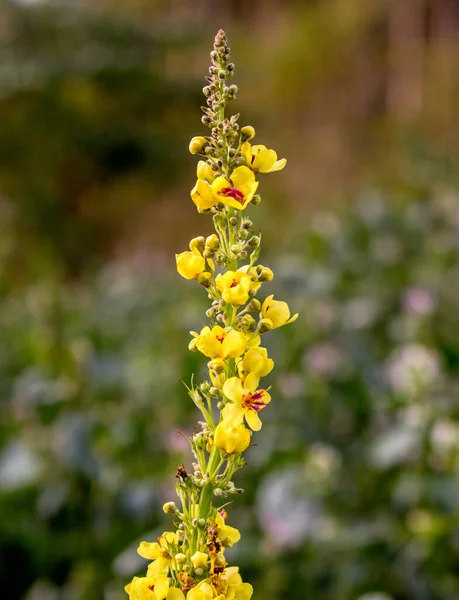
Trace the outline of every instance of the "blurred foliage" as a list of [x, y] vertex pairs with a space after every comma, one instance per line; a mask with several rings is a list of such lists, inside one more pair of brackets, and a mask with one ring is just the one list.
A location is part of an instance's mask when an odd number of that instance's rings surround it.
[[272, 381], [277, 400], [267, 410], [263, 430], [238, 481], [247, 491], [231, 508], [231, 518], [243, 530], [243, 543], [231, 550], [260, 599], [383, 600], [458, 600], [458, 582], [459, 356], [457, 298], [459, 287], [457, 144], [457, 5], [449, 0], [365, 3], [360, 0], [229, 2], [225, 3], [139, 0], [125, 4], [97, 1], [29, 5], [8, 1], [0, 5], [0, 268], [0, 391], [0, 577], [2, 594], [11, 600], [117, 600], [125, 597], [122, 586], [144, 564], [134, 551], [139, 540], [160, 534], [168, 521], [161, 511], [162, 503], [173, 498], [173, 474], [179, 461], [190, 462], [186, 441], [177, 430], [191, 431], [197, 415], [179, 381], [200, 370], [200, 357], [187, 351], [188, 331], [199, 326], [207, 303], [197, 285], [194, 291], [166, 268], [191, 234], [204, 233], [206, 217], [197, 218], [187, 193], [195, 174], [185, 150], [190, 136], [199, 133], [200, 86], [207, 67], [207, 51], [216, 28], [227, 25], [237, 65], [240, 110], [267, 144], [289, 159], [289, 167], [268, 188], [263, 205], [250, 211], [263, 228], [266, 260], [283, 277], [269, 285], [301, 315], [295, 328], [273, 332], [267, 346], [277, 365]]
[[[453, 600], [459, 593], [456, 572], [459, 567], [458, 514], [459, 420], [457, 401], [459, 364], [456, 300], [459, 290], [458, 193], [446, 190], [390, 207], [377, 193], [366, 194], [352, 213], [317, 212], [308, 228], [293, 233], [289, 251], [276, 259], [275, 270], [284, 277], [272, 287], [302, 313], [296, 329], [275, 332], [267, 345], [277, 364], [275, 401], [266, 413], [265, 424], [238, 482], [247, 490], [232, 509], [232, 518], [242, 526], [245, 542], [234, 549], [245, 575], [254, 583], [257, 598], [291, 598], [354, 599], [367, 592], [382, 592], [397, 599]], [[177, 378], [199, 373], [200, 357], [187, 351], [188, 330], [198, 323], [206, 303], [198, 288], [183, 299], [186, 283], [147, 272], [155, 257], [146, 257], [143, 264], [107, 265], [96, 279], [63, 287], [43, 281], [18, 294], [5, 289], [0, 323], [2, 391], [2, 452], [0, 456], [2, 561], [2, 588], [9, 598], [20, 598], [35, 580], [62, 587], [61, 596], [36, 586], [30, 598], [118, 598], [122, 582], [139, 568], [134, 546], [140, 538], [157, 535], [167, 519], [161, 513], [162, 503], [173, 497], [173, 471], [180, 460], [190, 461], [177, 427], [191, 430], [196, 414]], [[21, 578], [8, 576], [21, 565]]]

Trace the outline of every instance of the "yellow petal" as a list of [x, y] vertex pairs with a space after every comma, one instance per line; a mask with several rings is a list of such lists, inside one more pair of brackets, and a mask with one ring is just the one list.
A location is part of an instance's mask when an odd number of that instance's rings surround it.
[[[259, 146], [252, 146], [252, 152], [255, 156], [252, 162], [252, 169], [264, 173], [270, 172], [273, 166], [277, 160], [277, 154], [274, 150], [270, 150], [265, 147]], [[257, 148], [260, 148], [257, 152]]]
[[139, 545], [137, 549], [137, 553], [143, 558], [148, 560], [152, 560], [156, 559], [160, 556], [161, 546], [156, 542], [151, 543], [143, 541]]
[[244, 391], [248, 391], [252, 393], [257, 389], [259, 382], [259, 378], [256, 373], [250, 373], [246, 378], [244, 382]]
[[253, 431], [258, 431], [262, 428], [262, 423], [257, 412], [253, 410], [247, 410], [245, 413], [246, 422]]
[[241, 380], [237, 377], [232, 377], [226, 381], [223, 387], [223, 394], [233, 402], [239, 403], [242, 401], [242, 397], [244, 393], [244, 389]]
[[252, 159], [252, 148], [250, 142], [246, 141], [248, 142], [243, 143], [241, 147], [241, 153], [243, 157], [246, 161], [249, 166], [251, 165]]
[[154, 585], [154, 591], [156, 595], [157, 600], [165, 600], [168, 594], [169, 588], [169, 580], [166, 576], [162, 576], [157, 578], [156, 582]]
[[199, 180], [213, 180], [215, 174], [214, 172], [208, 163], [204, 161], [199, 161], [197, 167], [197, 176]]
[[211, 186], [205, 181], [198, 179], [194, 187], [191, 191], [191, 197], [196, 206], [200, 209], [206, 209], [210, 208], [215, 205], [218, 201], [212, 192]]
[[221, 350], [223, 358], [235, 358], [239, 356], [244, 352], [246, 345], [246, 338], [242, 333], [232, 329], [226, 336], [222, 343]]
[[167, 595], [166, 600], [185, 600], [185, 596], [181, 589], [175, 588], [170, 588]]
[[196, 278], [205, 270], [205, 260], [198, 250], [188, 251], [175, 255], [178, 274], [188, 280]]
[[270, 170], [270, 172], [276, 172], [282, 170], [286, 165], [287, 161], [284, 157], [283, 159], [277, 160], [274, 164]]
[[246, 166], [242, 166], [236, 168], [231, 175], [231, 180], [234, 186], [240, 189], [244, 186], [253, 184], [255, 181], [255, 176], [252, 170]]
[[234, 425], [242, 423], [244, 419], [245, 411], [240, 403], [230, 403], [225, 406], [222, 411], [222, 417], [225, 422], [229, 422]]

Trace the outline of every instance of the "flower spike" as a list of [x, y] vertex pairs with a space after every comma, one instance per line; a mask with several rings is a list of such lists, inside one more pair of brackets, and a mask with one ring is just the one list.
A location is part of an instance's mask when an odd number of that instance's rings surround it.
[[245, 463], [242, 454], [251, 446], [253, 434], [262, 428], [261, 415], [271, 402], [270, 388], [260, 382], [273, 370], [274, 363], [261, 343], [262, 334], [295, 321], [298, 315], [292, 315], [286, 302], [276, 300], [270, 294], [263, 302], [256, 297], [275, 276], [271, 269], [257, 263], [261, 245], [261, 236], [246, 215], [246, 210], [259, 203], [257, 174], [279, 171], [285, 167], [286, 159], [278, 160], [276, 152], [262, 145], [250, 145], [256, 131], [249, 125], [239, 128], [237, 115], [225, 116], [226, 106], [236, 98], [237, 86], [228, 84], [235, 71], [225, 32], [219, 30], [214, 41], [207, 84], [203, 90], [206, 101], [201, 122], [210, 129], [209, 135], [193, 137], [189, 145], [190, 153], [201, 157], [197, 166], [197, 181], [191, 191], [191, 198], [199, 212], [212, 214], [215, 234], [193, 237], [187, 249], [176, 254], [177, 271], [186, 280], [195, 280], [205, 288], [212, 306], [205, 312], [210, 321], [197, 332], [191, 332], [190, 350], [198, 352], [207, 358], [208, 376], [199, 384], [192, 380], [187, 392], [202, 415], [199, 427], [188, 440], [195, 458], [192, 469], [178, 466], [176, 489], [180, 503], [165, 502], [164, 513], [174, 516], [176, 531], [163, 533], [156, 541], [139, 543], [138, 554], [149, 562], [145, 577], [135, 577], [125, 588], [130, 600], [250, 600], [253, 590], [251, 584], [243, 582], [238, 567], [228, 565], [224, 552], [240, 540], [240, 532], [228, 523], [224, 498], [244, 491], [234, 486], [233, 476]]

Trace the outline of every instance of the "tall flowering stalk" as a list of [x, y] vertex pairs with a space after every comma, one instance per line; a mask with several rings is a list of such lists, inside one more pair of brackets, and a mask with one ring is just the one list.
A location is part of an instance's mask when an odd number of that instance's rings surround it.
[[260, 145], [250, 145], [255, 132], [252, 126], [238, 127], [238, 115], [225, 116], [226, 106], [236, 98], [237, 86], [227, 84], [234, 72], [226, 35], [222, 30], [217, 33], [211, 55], [210, 75], [203, 90], [206, 101], [202, 122], [212, 130], [209, 136], [192, 138], [189, 152], [205, 157], [197, 165], [197, 183], [191, 191], [191, 197], [199, 212], [212, 214], [216, 234], [191, 239], [190, 250], [176, 255], [177, 271], [186, 279], [195, 279], [206, 289], [212, 304], [206, 313], [211, 322], [199, 332], [191, 332], [190, 350], [199, 352], [208, 358], [209, 377], [198, 385], [192, 381], [187, 391], [202, 415], [198, 431], [188, 439], [196, 461], [189, 473], [182, 464], [178, 467], [176, 488], [181, 507], [172, 502], [164, 504], [164, 511], [175, 516], [174, 531], [164, 533], [154, 542], [141, 542], [137, 552], [150, 562], [145, 577], [135, 577], [125, 588], [131, 600], [250, 600], [253, 591], [251, 585], [243, 582], [236, 566], [229, 566], [224, 551], [240, 540], [239, 530], [227, 524], [228, 497], [243, 491], [234, 485], [233, 476], [244, 464], [243, 452], [249, 447], [253, 433], [262, 428], [260, 415], [271, 400], [270, 393], [260, 385], [260, 380], [272, 370], [274, 363], [261, 343], [261, 334], [295, 321], [297, 314], [291, 317], [288, 305], [270, 295], [261, 303], [256, 297], [263, 284], [273, 279], [272, 269], [256, 263], [260, 252], [260, 235], [254, 234], [253, 224], [245, 215], [245, 209], [260, 202], [256, 174], [282, 170], [286, 163], [285, 159], [278, 160], [275, 151]]

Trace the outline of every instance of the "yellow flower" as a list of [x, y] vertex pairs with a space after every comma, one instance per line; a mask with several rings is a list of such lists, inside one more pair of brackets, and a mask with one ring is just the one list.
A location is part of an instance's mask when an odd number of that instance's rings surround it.
[[223, 420], [217, 425], [214, 436], [214, 441], [217, 447], [223, 450], [228, 454], [239, 453], [245, 451], [250, 444], [250, 433], [243, 424], [235, 424], [232, 422]]
[[208, 580], [204, 580], [195, 587], [190, 590], [187, 595], [187, 600], [212, 600], [214, 596], [213, 587], [209, 584]]
[[215, 205], [218, 201], [213, 194], [210, 182], [214, 179], [215, 174], [208, 163], [204, 161], [199, 161], [197, 167], [197, 181], [190, 194], [193, 201], [199, 210], [203, 210], [208, 209]]
[[227, 380], [223, 386], [223, 394], [233, 402], [225, 406], [222, 412], [224, 422], [225, 421], [240, 423], [244, 418], [249, 426], [254, 431], [258, 431], [262, 428], [262, 423], [258, 415], [272, 399], [266, 390], [258, 389], [259, 377], [254, 373], [250, 373], [243, 382], [237, 377], [233, 377]]
[[228, 331], [220, 326], [215, 326], [211, 329], [207, 326], [201, 330], [200, 335], [192, 331], [192, 335], [196, 338], [196, 346], [199, 351], [209, 358], [235, 358], [244, 352], [246, 345], [246, 338], [244, 334], [233, 329]]
[[197, 154], [202, 152], [203, 148], [208, 144], [207, 139], [201, 136], [196, 136], [191, 139], [191, 140], [189, 144], [189, 150], [192, 155]]
[[181, 600], [185, 597], [175, 594], [170, 594], [169, 585], [169, 579], [164, 575], [157, 575], [159, 576], [134, 577], [130, 584], [124, 587], [129, 596], [129, 600]]
[[274, 296], [272, 295], [266, 298], [262, 305], [261, 316], [269, 322], [272, 323], [272, 328], [277, 328], [295, 321], [298, 317], [298, 312], [290, 318], [290, 310], [286, 302], [273, 300]]
[[220, 512], [217, 512], [216, 518], [217, 532], [219, 538], [222, 543], [225, 547], [231, 547], [240, 540], [241, 536], [239, 530], [233, 527], [226, 525], [225, 520]]
[[240, 373], [246, 376], [251, 373], [256, 375], [261, 378], [270, 373], [274, 366], [274, 361], [268, 357], [267, 350], [261, 347], [255, 347], [249, 349], [242, 360], [238, 363], [238, 369]]
[[253, 593], [253, 589], [251, 585], [247, 583], [243, 583], [240, 575], [238, 572], [238, 567], [228, 567], [221, 576], [222, 581], [226, 584], [226, 592], [224, 598], [227, 600], [250, 600]]
[[209, 183], [200, 179], [199, 178], [190, 193], [191, 197], [197, 208], [201, 210], [205, 210], [210, 208], [214, 206], [218, 201], [212, 192], [212, 189]]
[[274, 150], [266, 148], [264, 145], [251, 145], [248, 141], [242, 144], [241, 151], [244, 158], [246, 159], [247, 163], [254, 172], [268, 173], [282, 170], [285, 166], [287, 161], [284, 159], [277, 160], [277, 154]]
[[216, 199], [216, 202], [220, 201], [225, 204], [239, 210], [245, 209], [252, 199], [258, 187], [258, 182], [256, 182], [254, 173], [246, 166], [236, 167], [230, 177], [230, 183], [225, 177], [221, 176], [217, 177], [212, 184], [212, 190]]
[[172, 532], [164, 532], [163, 535], [158, 538], [158, 542], [141, 542], [137, 550], [138, 554], [145, 559], [155, 561], [148, 566], [148, 575], [158, 574], [167, 572], [171, 563], [173, 551], [169, 549], [177, 544], [176, 534]]
[[241, 305], [246, 303], [249, 297], [249, 292], [252, 285], [251, 278], [246, 274], [240, 271], [228, 271], [223, 274], [219, 274], [216, 279], [216, 285], [221, 294], [224, 301], [233, 305]]
[[188, 280], [197, 278], [205, 269], [205, 259], [197, 249], [190, 251], [186, 251], [176, 255], [176, 264], [178, 273], [183, 277]]
[[215, 177], [215, 173], [210, 166], [206, 161], [199, 161], [197, 167], [197, 176], [199, 180], [212, 182]]
[[207, 553], [202, 553], [204, 552], [197, 551], [191, 557], [191, 561], [195, 569], [199, 568], [204, 569], [207, 567], [209, 556]]

